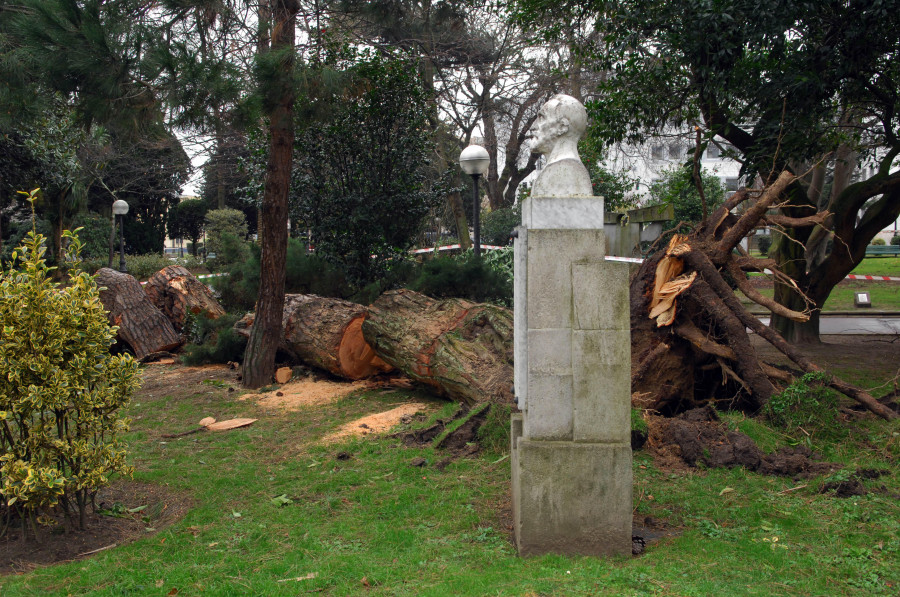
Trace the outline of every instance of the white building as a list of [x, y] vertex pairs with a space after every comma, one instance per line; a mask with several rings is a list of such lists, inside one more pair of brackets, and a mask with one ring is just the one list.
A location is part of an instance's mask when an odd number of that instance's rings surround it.
[[[622, 144], [610, 149], [605, 166], [613, 172], [623, 172], [636, 179], [638, 184], [634, 192], [640, 205], [644, 205], [649, 197], [650, 187], [663, 178], [666, 172], [674, 169], [692, 159], [695, 149], [694, 140], [688, 135], [672, 134], [653, 138], [640, 145]], [[702, 170], [719, 178], [727, 191], [736, 191], [742, 184], [740, 176], [740, 163], [726, 156], [728, 144], [720, 140], [719, 144], [710, 143], [701, 156], [701, 166]]]

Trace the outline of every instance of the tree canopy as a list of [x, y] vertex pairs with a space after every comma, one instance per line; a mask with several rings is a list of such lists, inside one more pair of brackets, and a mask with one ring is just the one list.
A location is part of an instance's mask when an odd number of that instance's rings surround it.
[[204, 229], [206, 215], [208, 210], [207, 205], [200, 199], [185, 199], [178, 203], [171, 211], [168, 222], [168, 233], [171, 238], [185, 238], [190, 240], [192, 244], [191, 250], [192, 254], [197, 255], [197, 245]]
[[348, 86], [340, 96], [308, 97], [303, 102], [327, 103], [328, 120], [305, 123], [297, 137], [291, 196], [293, 214], [310, 229], [317, 252], [344, 266], [349, 278], [361, 285], [382, 275], [391, 263], [402, 257], [421, 228], [423, 218], [446, 190], [439, 184], [426, 185], [426, 171], [432, 146], [424, 93], [413, 62], [363, 55], [357, 62], [347, 65]]
[[[884, 1], [863, 2], [792, 0], [723, 0], [715, 3], [686, 0], [516, 0], [518, 20], [532, 27], [540, 26], [547, 38], [559, 37], [572, 23], [589, 25], [602, 33], [581, 50], [586, 61], [606, 73], [588, 107], [593, 121], [591, 135], [603, 143], [640, 140], [665, 130], [699, 127], [701, 148], [712, 142], [724, 147], [741, 163], [746, 180], [771, 181], [783, 168], [805, 176], [786, 191], [789, 202], [780, 206], [781, 215], [794, 219], [766, 219], [779, 233], [771, 253], [811, 301], [814, 315], [807, 324], [796, 324], [775, 316], [772, 323], [792, 340], [809, 340], [818, 338], [818, 312], [833, 287], [864, 257], [865, 247], [877, 232], [900, 215], [900, 171], [893, 165], [900, 148], [900, 119], [895, 108], [900, 89], [900, 14], [895, 3]], [[788, 285], [777, 283], [776, 299], [796, 309], [806, 309], [805, 300]], [[875, 175], [851, 185], [849, 173], [865, 158], [873, 164]], [[823, 197], [821, 179], [828, 168], [845, 181]], [[828, 211], [818, 223], [799, 219], [812, 217], [817, 210]]]

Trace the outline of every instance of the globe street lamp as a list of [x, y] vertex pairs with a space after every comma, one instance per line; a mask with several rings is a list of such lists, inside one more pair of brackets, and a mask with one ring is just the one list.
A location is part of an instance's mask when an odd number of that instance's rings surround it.
[[125, 260], [124, 243], [124, 216], [128, 213], [129, 207], [128, 203], [120, 199], [114, 202], [112, 208], [113, 214], [118, 217], [120, 229], [120, 258], [119, 271], [127, 274], [127, 268]]
[[459, 160], [460, 165], [464, 172], [472, 176], [473, 182], [473, 217], [474, 239], [474, 253], [476, 257], [480, 257], [480, 207], [478, 197], [478, 178], [486, 173], [489, 167], [490, 159], [488, 152], [485, 148], [477, 145], [470, 145], [461, 152]]

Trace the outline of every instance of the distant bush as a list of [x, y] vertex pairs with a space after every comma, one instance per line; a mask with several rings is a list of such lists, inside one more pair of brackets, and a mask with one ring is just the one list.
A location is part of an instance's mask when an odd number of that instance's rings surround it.
[[884, 239], [880, 238], [876, 238], [872, 240], [870, 244], [874, 246], [886, 246], [887, 243], [886, 243]]
[[83, 244], [82, 259], [101, 258], [108, 258], [110, 237], [112, 230], [111, 219], [94, 212], [88, 212], [75, 217], [72, 228], [82, 228], [78, 233], [79, 238]]
[[[207, 211], [205, 215], [206, 248], [209, 253], [216, 253], [218, 261], [220, 255], [226, 251], [223, 243], [235, 240], [242, 241], [246, 239], [248, 228], [245, 214], [239, 210], [228, 208]], [[219, 261], [223, 264], [228, 262]]]
[[895, 246], [900, 246], [900, 235], [895, 235], [891, 238], [890, 245]]
[[191, 271], [199, 269], [204, 267], [203, 261], [197, 257], [193, 255], [187, 253], [182, 257], [177, 258], [174, 262], [175, 263], [182, 266]]
[[418, 276], [422, 266], [410, 259], [395, 262], [382, 278], [365, 286], [347, 297], [351, 301], [364, 305], [368, 305], [375, 301], [380, 295], [389, 290], [408, 286]]
[[[206, 265], [212, 271], [221, 271], [225, 269], [230, 265], [236, 263], [245, 261], [251, 256], [250, 244], [241, 237], [229, 231], [220, 231], [217, 236], [214, 249], [210, 248], [210, 255], [215, 252], [215, 257], [207, 260]], [[211, 241], [208, 246], [213, 247], [213, 243]]]
[[[129, 274], [138, 279], [143, 280], [147, 279], [162, 269], [175, 263], [162, 254], [146, 254], [142, 255], [126, 256], [126, 264]], [[117, 267], [118, 260], [114, 258], [114, 267]]]
[[[142, 255], [126, 255], [126, 266], [130, 275], [140, 280], [146, 279], [165, 267], [174, 263], [173, 261], [168, 259], [165, 255], [153, 253]], [[89, 259], [85, 260], [82, 265], [83, 269], [90, 273], [96, 273], [97, 270], [108, 266], [108, 254], [107, 256]], [[114, 255], [113, 262], [113, 269], [118, 269], [120, 261], [118, 252]]]
[[185, 347], [182, 359], [186, 365], [194, 366], [203, 364], [226, 363], [230, 361], [241, 362], [247, 343], [247, 339], [235, 333], [233, 327], [236, 322], [242, 316], [237, 314], [227, 314], [213, 321], [203, 316], [188, 316], [184, 331], [190, 342]]
[[521, 214], [519, 206], [512, 208], [501, 208], [488, 213], [484, 216], [481, 228], [481, 243], [486, 244], [503, 246], [510, 245], [512, 242], [510, 235], [514, 228], [520, 225], [521, 221]]
[[756, 235], [758, 251], [763, 255], [767, 255], [770, 248], [772, 244], [772, 239], [770, 235]]
[[475, 258], [472, 252], [458, 257], [439, 257], [424, 263], [418, 277], [409, 285], [411, 289], [433, 297], [453, 297], [464, 298], [479, 302], [494, 302], [510, 306], [512, 302], [512, 279], [488, 263], [485, 258]]
[[[30, 521], [33, 530], [36, 511], [58, 505], [83, 528], [87, 512], [98, 490], [108, 484], [113, 473], [130, 473], [124, 445], [118, 439], [128, 428], [128, 421], [119, 414], [139, 385], [138, 365], [130, 355], [112, 356], [108, 350], [115, 337], [102, 304], [95, 280], [84, 271], [73, 275], [65, 288], [53, 282], [45, 258], [44, 236], [30, 232], [13, 258], [17, 266], [0, 272], [0, 413], [4, 431], [0, 435], [0, 496], [7, 511], [0, 514], [8, 523], [10, 514], [17, 511], [23, 522]], [[80, 240], [65, 233], [72, 253], [80, 251]]]
[[[203, 262], [195, 256], [187, 254], [183, 257], [173, 260], [162, 254], [153, 253], [141, 255], [126, 255], [126, 265], [129, 274], [140, 280], [147, 279], [160, 270], [170, 265], [180, 265], [189, 270], [196, 270], [203, 267]], [[108, 266], [108, 256], [86, 259], [81, 264], [82, 269], [92, 274], [104, 267]], [[120, 258], [118, 252], [114, 256], [112, 268], [118, 270]]]
[[[348, 284], [344, 275], [337, 266], [314, 254], [307, 254], [306, 245], [297, 239], [289, 239], [287, 252], [285, 289], [287, 293], [309, 293], [338, 298], [349, 298], [355, 290]], [[248, 245], [246, 258], [232, 263], [223, 269], [230, 275], [215, 279], [213, 284], [220, 296], [220, 300], [227, 311], [248, 311], [254, 308], [258, 296], [260, 268], [260, 250], [258, 245]]]

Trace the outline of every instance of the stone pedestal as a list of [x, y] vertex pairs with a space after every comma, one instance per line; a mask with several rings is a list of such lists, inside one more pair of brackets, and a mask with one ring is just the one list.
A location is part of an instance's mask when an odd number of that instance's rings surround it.
[[603, 201], [597, 197], [534, 198], [526, 200], [515, 250], [515, 390], [521, 414], [512, 419], [513, 508], [516, 539], [521, 554], [566, 553], [592, 555], [631, 554], [632, 470], [630, 439], [630, 332], [627, 264], [605, 261], [606, 241], [603, 231]]

